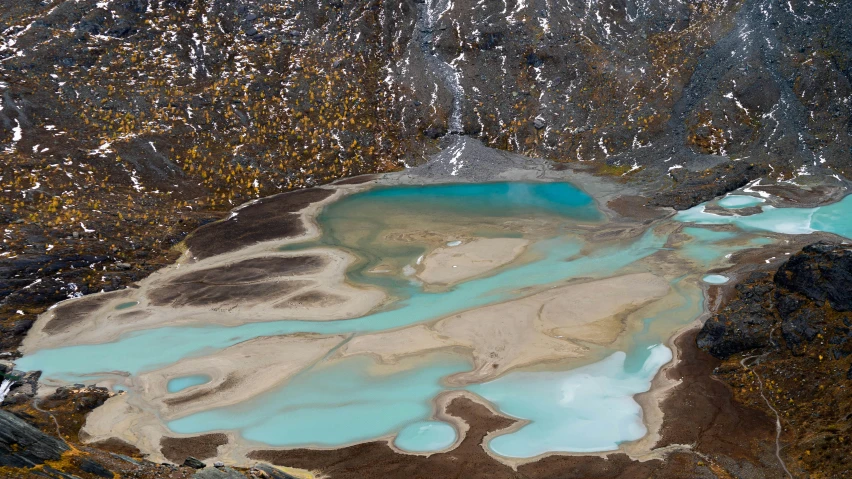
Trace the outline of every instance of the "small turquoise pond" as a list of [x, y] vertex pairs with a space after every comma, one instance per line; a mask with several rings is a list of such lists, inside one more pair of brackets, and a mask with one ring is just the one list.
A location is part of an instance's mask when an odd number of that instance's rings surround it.
[[702, 278], [705, 283], [717, 285], [721, 284], [725, 284], [730, 280], [727, 276], [715, 274], [707, 275]]
[[457, 440], [457, 434], [454, 428], [450, 425], [442, 422], [434, 421], [418, 421], [404, 427], [398, 434], [394, 442], [396, 446], [403, 450], [411, 452], [430, 452], [442, 450], [451, 446]]
[[115, 307], [116, 310], [121, 310], [130, 308], [139, 304], [138, 303], [137, 301], [132, 301], [130, 302], [125, 302], [120, 304]]
[[762, 198], [744, 195], [729, 195], [719, 200], [718, 199], [717, 204], [722, 207], [728, 209], [738, 209], [756, 206], [766, 201]]
[[167, 389], [169, 393], [175, 393], [193, 386], [204, 384], [211, 380], [210, 376], [202, 375], [189, 375], [191, 376], [178, 377], [170, 380], [167, 385]]

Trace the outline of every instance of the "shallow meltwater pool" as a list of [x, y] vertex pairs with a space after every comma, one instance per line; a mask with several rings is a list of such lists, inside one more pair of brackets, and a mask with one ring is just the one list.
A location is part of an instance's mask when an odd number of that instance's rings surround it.
[[766, 231], [787, 234], [807, 234], [819, 231], [832, 233], [848, 238], [852, 238], [852, 222], [849, 215], [852, 210], [852, 194], [839, 202], [819, 207], [809, 208], [779, 208], [769, 205], [761, 207], [760, 213], [745, 216], [737, 215], [723, 216], [706, 211], [706, 205], [702, 204], [678, 213], [674, 219], [678, 221], [707, 225], [715, 225], [730, 224], [747, 231]]
[[[703, 311], [702, 281], [720, 285], [722, 276], [707, 273], [725, 264], [730, 253], [775, 242], [771, 232], [826, 230], [849, 236], [852, 230], [834, 220], [852, 205], [844, 202], [806, 212], [761, 206], [763, 212], [745, 217], [714, 215], [699, 207], [679, 213], [673, 222], [694, 223], [678, 229], [668, 220], [636, 235], [614, 233], [590, 196], [568, 183], [493, 183], [424, 186], [378, 187], [349, 195], [325, 207], [316, 219], [323, 234], [315, 239], [278, 245], [262, 254], [295, 255], [325, 249], [344, 251], [356, 259], [344, 273], [351, 284], [384, 290], [388, 300], [371, 313], [350, 319], [253, 321], [249, 317], [237, 324], [175, 324], [122, 333], [114, 340], [95, 344], [73, 343], [60, 348], [32, 350], [17, 362], [20, 369], [43, 370], [43, 379], [60, 382], [102, 381], [160, 412], [150, 420], [165, 421], [166, 434], [192, 435], [213, 431], [231, 431], [244, 440], [273, 447], [336, 447], [372, 440], [386, 440], [403, 451], [426, 453], [447, 449], [457, 442], [460, 432], [439, 413], [436, 398], [449, 394], [474, 394], [523, 425], [492, 437], [486, 447], [505, 457], [528, 458], [551, 452], [610, 451], [646, 435], [647, 423], [634, 395], [648, 391], [658, 370], [673, 358], [666, 344], [672, 333], [695, 320]], [[292, 343], [260, 356], [280, 355], [279, 366], [297, 364], [291, 374], [239, 397], [244, 388], [232, 389], [239, 398], [217, 398], [217, 390], [244, 376], [248, 388], [262, 382], [245, 354], [225, 354], [246, 342], [283, 336], [306, 343], [331, 342], [307, 356]], [[145, 297], [104, 309], [142, 311], [154, 308]], [[726, 208], [753, 207], [752, 200], [728, 197]], [[185, 399], [184, 409], [167, 406]], [[735, 225], [722, 231], [709, 225]]]
[[175, 378], [168, 381], [167, 388], [168, 393], [174, 393], [179, 392], [190, 387], [196, 386], [208, 383], [212, 379], [208, 376], [204, 375], [192, 375]]

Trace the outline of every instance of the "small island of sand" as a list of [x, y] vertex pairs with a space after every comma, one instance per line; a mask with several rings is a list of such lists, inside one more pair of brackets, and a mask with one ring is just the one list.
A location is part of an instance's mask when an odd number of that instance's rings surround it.
[[425, 256], [422, 261], [423, 268], [416, 277], [425, 283], [435, 285], [451, 285], [486, 273], [514, 261], [524, 252], [529, 243], [527, 239], [515, 238], [480, 238], [454, 246], [448, 246], [437, 248]]

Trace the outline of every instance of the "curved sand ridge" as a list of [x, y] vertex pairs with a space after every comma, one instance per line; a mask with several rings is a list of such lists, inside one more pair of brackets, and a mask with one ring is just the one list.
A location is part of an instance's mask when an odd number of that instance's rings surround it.
[[[146, 452], [151, 451], [159, 457], [161, 438], [175, 435], [166, 428], [164, 421], [206, 410], [240, 403], [281, 385], [297, 373], [321, 359], [346, 338], [340, 336], [291, 335], [255, 338], [207, 355], [184, 359], [169, 366], [128, 379], [124, 386], [132, 388], [135, 393], [111, 397], [104, 406], [93, 411], [87, 419], [83, 432], [90, 443], [118, 437]], [[167, 391], [167, 384], [171, 379], [203, 373], [211, 378], [209, 382], [172, 393]]]
[[456, 375], [451, 381], [457, 385], [486, 381], [517, 367], [561, 359], [582, 357], [587, 349], [582, 343], [611, 344], [623, 330], [622, 319], [630, 312], [652, 301], [662, 298], [669, 290], [669, 281], [649, 273], [640, 273], [557, 287], [523, 298], [471, 310], [440, 320], [431, 325], [418, 325], [398, 330], [357, 336], [340, 349], [341, 355], [374, 354], [384, 362], [392, 363], [402, 357], [442, 348], [459, 347], [471, 350], [475, 366], [473, 371]]

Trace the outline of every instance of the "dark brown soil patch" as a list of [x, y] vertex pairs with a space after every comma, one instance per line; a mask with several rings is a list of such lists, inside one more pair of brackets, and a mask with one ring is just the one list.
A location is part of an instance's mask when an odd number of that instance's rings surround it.
[[722, 362], [696, 346], [697, 329], [681, 335], [676, 341], [681, 361], [667, 372], [669, 378], [683, 381], [662, 404], [664, 419], [660, 433], [661, 437], [658, 447], [676, 444], [694, 444], [698, 450], [706, 454], [723, 455], [736, 460], [744, 460], [759, 465], [764, 472], [777, 470], [779, 478], [783, 474], [774, 458], [775, 421], [762, 411], [749, 408], [735, 401], [729, 388], [713, 377], [714, 371]]
[[228, 252], [259, 242], [296, 236], [304, 233], [305, 229], [298, 212], [311, 204], [327, 198], [333, 194], [334, 190], [319, 188], [313, 188], [284, 193], [262, 199], [239, 210], [236, 215], [225, 220], [203, 226], [190, 235], [185, 242], [194, 256], [201, 259]]
[[326, 262], [321, 256], [306, 256], [278, 257], [274, 256], [254, 258], [220, 267], [206, 269], [190, 273], [175, 278], [171, 283], [183, 283], [198, 282], [216, 284], [236, 284], [262, 281], [272, 277], [299, 275], [313, 273], [320, 271]]
[[59, 305], [54, 312], [54, 316], [44, 327], [43, 331], [47, 333], [56, 333], [75, 323], [84, 319], [90, 314], [98, 309], [108, 300], [112, 299], [112, 296], [101, 294], [73, 300]]
[[635, 219], [641, 221], [657, 219], [666, 216], [667, 212], [662, 209], [648, 205], [651, 199], [641, 196], [621, 196], [608, 202], [607, 207], [611, 209], [623, 217]]
[[140, 450], [134, 446], [118, 438], [110, 438], [105, 440], [92, 443], [89, 444], [89, 446], [106, 451], [131, 457], [139, 457], [142, 455]]
[[181, 464], [189, 456], [202, 460], [213, 457], [217, 454], [217, 448], [228, 443], [228, 439], [226, 435], [221, 433], [216, 433], [197, 436], [181, 438], [163, 437], [160, 442], [162, 454], [171, 461], [177, 464]]
[[284, 302], [275, 305], [276, 308], [289, 308], [295, 306], [315, 306], [323, 304], [326, 305], [338, 304], [344, 300], [340, 297], [335, 295], [323, 293], [318, 291], [311, 291], [295, 296]]
[[373, 180], [379, 177], [377, 176], [379, 175], [370, 174], [366, 175], [362, 175], [354, 177], [343, 179], [334, 183], [334, 184], [339, 185], [356, 185], [365, 183]]
[[152, 291], [149, 295], [151, 302], [157, 305], [170, 305], [174, 307], [189, 306], [206, 306], [227, 303], [235, 303], [249, 300], [259, 302], [288, 294], [306, 286], [311, 283], [306, 281], [272, 281], [261, 283], [228, 285], [223, 284], [188, 283], [170, 284]]
[[132, 311], [130, 312], [122, 313], [118, 315], [114, 316], [114, 319], [120, 321], [136, 321], [141, 319], [150, 315], [150, 313], [145, 311]]

